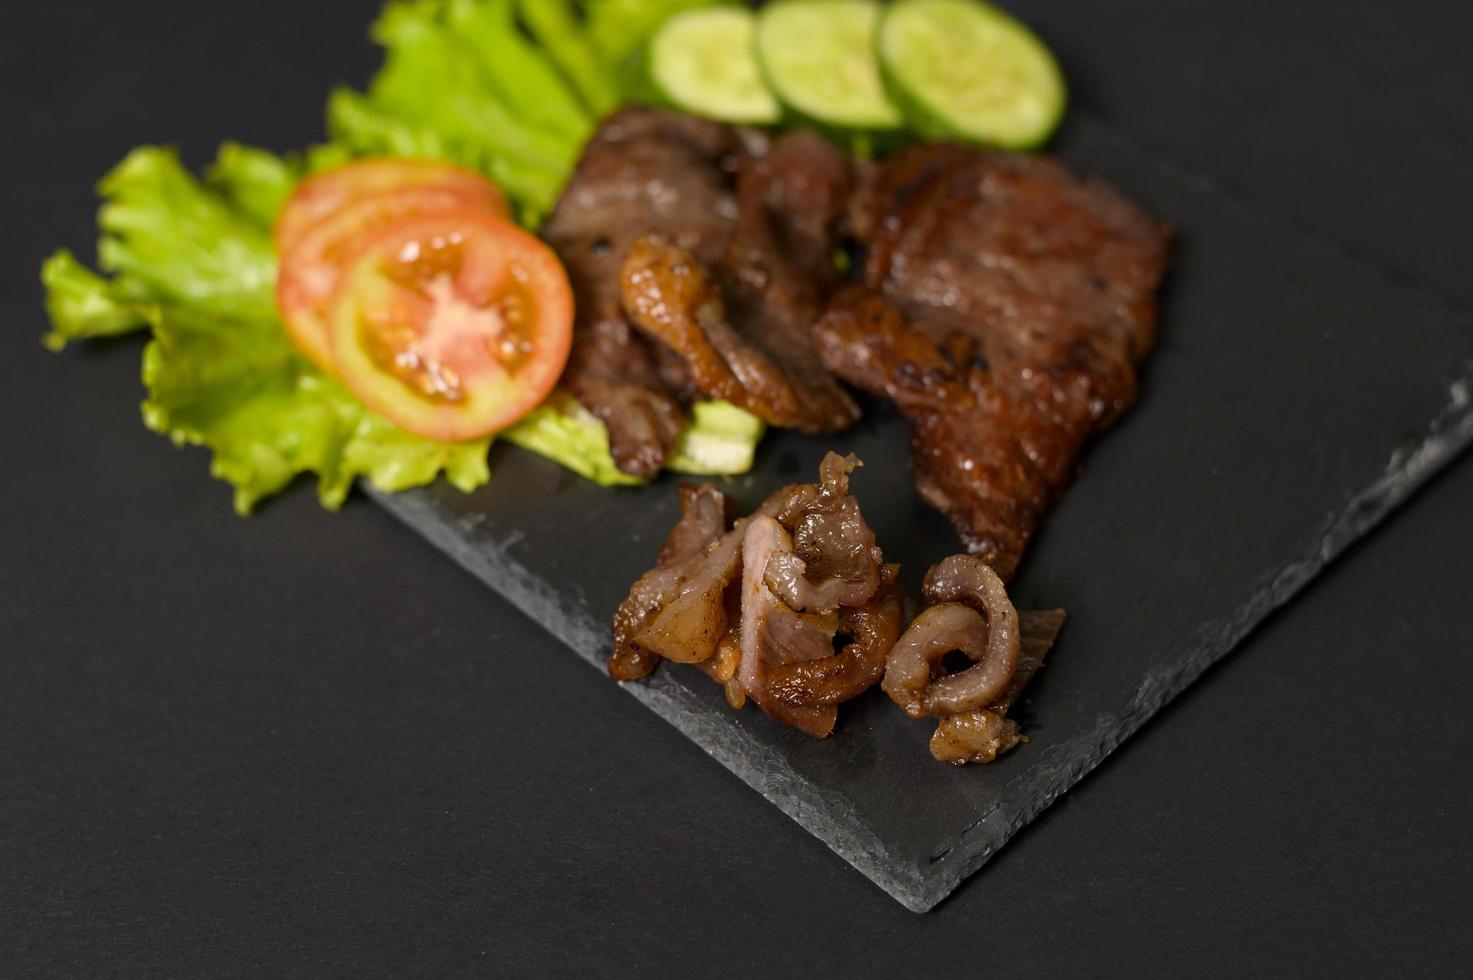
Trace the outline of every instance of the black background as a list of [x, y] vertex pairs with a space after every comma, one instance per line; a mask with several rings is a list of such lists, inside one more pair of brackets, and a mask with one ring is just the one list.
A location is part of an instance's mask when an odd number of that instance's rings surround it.
[[[1466, 973], [1472, 953], [1473, 690], [1473, 463], [1455, 466], [1040, 820], [937, 911], [919, 918], [896, 904], [662, 722], [363, 499], [330, 518], [301, 487], [248, 521], [235, 518], [199, 451], [176, 451], [139, 424], [136, 342], [45, 354], [37, 263], [57, 244], [91, 252], [94, 180], [136, 142], [175, 142], [199, 163], [227, 136], [284, 150], [319, 137], [321, 98], [334, 81], [361, 82], [378, 60], [362, 36], [377, 3], [49, 4], [10, 10], [0, 41], [4, 219], [0, 250], [0, 876], [0, 964], [13, 976], [496, 972], [563, 973], [966, 973]], [[1173, 159], [1472, 309], [1473, 7], [1449, 3], [1031, 3], [1013, 5], [1057, 48], [1080, 104]]]

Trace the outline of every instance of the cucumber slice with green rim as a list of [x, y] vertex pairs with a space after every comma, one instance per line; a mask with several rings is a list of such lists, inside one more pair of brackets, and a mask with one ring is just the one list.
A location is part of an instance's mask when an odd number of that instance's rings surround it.
[[767, 124], [778, 122], [782, 109], [763, 81], [754, 52], [755, 18], [751, 11], [738, 7], [719, 7], [686, 11], [671, 18], [660, 29], [651, 43], [649, 63], [652, 80], [662, 95], [681, 108], [701, 116], [734, 123]]
[[1053, 55], [1028, 28], [1001, 11], [976, 0], [900, 0], [884, 16], [879, 27], [879, 56], [885, 77], [914, 127], [925, 136], [957, 138], [992, 146], [1024, 150], [1041, 144], [1061, 121], [1066, 101], [1065, 83]]
[[758, 16], [757, 41], [758, 59], [766, 79], [780, 100], [798, 113], [817, 122], [845, 129], [897, 129], [904, 121], [900, 111], [887, 97], [875, 55], [877, 29], [881, 16], [881, 5], [873, 0], [788, 0], [765, 7]]

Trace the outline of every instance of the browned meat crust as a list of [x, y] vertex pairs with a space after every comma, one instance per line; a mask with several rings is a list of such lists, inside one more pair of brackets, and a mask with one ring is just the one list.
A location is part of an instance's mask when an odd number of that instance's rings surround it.
[[772, 517], [757, 515], [751, 519], [742, 542], [743, 562], [740, 599], [741, 621], [740, 633], [741, 657], [737, 676], [747, 696], [755, 701], [770, 715], [819, 739], [830, 734], [837, 718], [835, 706], [792, 705], [768, 696], [769, 671], [775, 667], [825, 659], [833, 655], [833, 641], [838, 628], [837, 613], [819, 614], [802, 613], [789, 607], [766, 586], [765, 573], [772, 556], [792, 550], [792, 540], [787, 530]]
[[827, 706], [849, 700], [878, 683], [884, 674], [887, 656], [899, 637], [904, 615], [904, 596], [898, 585], [898, 565], [883, 566], [882, 579], [877, 592], [863, 605], [841, 608], [838, 614], [837, 633], [851, 639], [838, 654], [779, 666], [768, 671], [766, 694], [769, 700], [795, 706]]
[[[831, 258], [854, 175], [845, 155], [814, 134], [794, 132], [769, 143], [764, 135], [664, 110], [627, 107], [608, 118], [588, 143], [562, 197], [541, 232], [564, 261], [576, 298], [574, 342], [562, 384], [607, 426], [613, 460], [626, 472], [648, 478], [661, 468], [686, 420], [684, 405], [702, 394], [729, 398], [777, 424], [833, 432], [857, 419], [855, 404], [822, 365], [810, 335], [834, 276]], [[692, 362], [692, 344], [676, 344], [657, 329], [643, 335], [626, 314], [620, 273], [635, 241], [652, 235], [713, 278], [730, 331], [723, 352], [750, 351], [749, 361], [761, 361], [755, 389], [744, 388], [748, 375], [711, 374], [709, 361]]]
[[781, 135], [766, 154], [753, 160], [739, 173], [737, 185], [738, 220], [735, 235], [717, 272], [726, 311], [732, 325], [748, 343], [777, 361], [790, 384], [793, 402], [786, 422], [769, 418], [775, 424], [816, 433], [843, 431], [859, 419], [859, 408], [824, 365], [813, 341], [813, 328], [838, 277], [834, 261], [843, 209], [854, 183], [849, 159], [821, 137], [804, 130]]
[[679, 361], [665, 357], [631, 327], [621, 308], [619, 270], [634, 239], [650, 232], [663, 234], [704, 261], [716, 261], [725, 253], [735, 227], [737, 211], [731, 176], [747, 154], [735, 131], [724, 125], [662, 110], [626, 108], [608, 118], [586, 145], [572, 178], [540, 233], [564, 260], [574, 292], [576, 312], [573, 349], [561, 383], [608, 427], [612, 456], [621, 470], [645, 477], [658, 472], [686, 420], [680, 396], [690, 388]]
[[969, 548], [1009, 579], [1042, 515], [1067, 485], [1085, 439], [1114, 421], [1135, 399], [1137, 366], [1153, 345], [1156, 314], [1155, 294], [1164, 273], [1170, 233], [1104, 184], [1076, 179], [1060, 164], [1048, 158], [987, 152], [945, 144], [922, 144], [885, 161], [873, 170], [851, 214], [854, 231], [867, 248], [863, 279], [871, 292], [847, 290], [833, 301], [817, 335], [827, 365], [852, 384], [891, 397], [911, 421], [913, 469], [918, 495], [949, 517]]
[[[685, 485], [681, 490], [682, 516], [660, 552], [659, 563], [636, 582], [614, 617], [610, 674], [624, 681], [649, 674], [660, 658], [695, 664], [723, 686], [729, 705], [739, 709], [749, 698], [774, 718], [820, 739], [831, 733], [837, 717], [836, 706], [877, 683], [884, 672], [885, 658], [900, 632], [905, 607], [896, 565], [886, 565], [854, 497], [849, 494], [848, 475], [859, 461], [829, 453], [820, 466], [820, 483], [786, 486], [770, 496], [750, 517], [732, 522], [726, 498], [714, 488]], [[783, 598], [790, 591], [808, 600], [795, 606]], [[841, 635], [849, 641], [836, 653], [834, 640]]]
[[820, 483], [793, 486], [770, 498], [766, 506], [775, 508], [775, 517], [794, 535], [793, 550], [776, 556], [766, 565], [765, 582], [789, 606], [800, 611], [826, 613], [845, 607], [860, 607], [882, 587], [883, 555], [855, 497], [849, 494], [849, 475], [859, 463], [855, 456], [841, 457], [830, 451], [820, 465]]
[[633, 241], [622, 269], [623, 308], [637, 327], [683, 359], [696, 386], [708, 395], [728, 400], [775, 425], [811, 432], [838, 432], [858, 420], [858, 407], [824, 366], [813, 341], [813, 329], [836, 275], [833, 260], [843, 199], [851, 183], [846, 158], [819, 137], [802, 131], [781, 136], [766, 154], [750, 158], [739, 171], [736, 187], [738, 216], [731, 243], [719, 263], [706, 262], [662, 235], [644, 235]]
[[[688, 253], [655, 236], [644, 236], [634, 242], [622, 271], [625, 307], [635, 325], [682, 357], [696, 386], [708, 395], [729, 401], [777, 426], [810, 428], [824, 424], [822, 415], [805, 404], [805, 386], [785, 365], [790, 348], [768, 347], [745, 335], [729, 320], [715, 281], [707, 270]], [[831, 376], [827, 384], [837, 386]]]
[[1019, 662], [1007, 689], [988, 706], [942, 718], [928, 745], [935, 760], [957, 764], [988, 763], [1025, 740], [1017, 721], [1007, 717], [1008, 711], [1039, 668], [1061, 629], [1066, 615], [1061, 610], [1018, 613], [1022, 642]]
[[[966, 554], [945, 559], [927, 573], [923, 595], [930, 605], [913, 621], [889, 654], [883, 684], [884, 692], [914, 719], [930, 715], [946, 716], [987, 706], [1007, 689], [1021, 656], [1018, 616], [1000, 578], [983, 560]], [[973, 662], [971, 666], [950, 675], [943, 670], [943, 658], [953, 651], [963, 651]]]
[[[1007, 713], [1053, 644], [1065, 618], [1062, 610], [1017, 613], [998, 575], [977, 556], [956, 555], [940, 562], [927, 573], [923, 593], [928, 605], [907, 628], [889, 654], [881, 688], [912, 718], [931, 716], [940, 718], [929, 747], [935, 759], [957, 764], [990, 762], [1026, 739]], [[948, 674], [944, 660], [953, 650], [965, 653], [974, 663], [964, 670]]]
[[613, 622], [613, 645], [608, 670], [615, 680], [631, 680], [648, 675], [668, 651], [675, 651], [676, 657], [699, 660], [698, 651], [704, 648], [708, 657], [726, 628], [722, 592], [735, 573], [737, 533], [731, 530], [732, 505], [725, 495], [712, 485], [681, 484], [680, 493], [681, 518], [659, 551], [657, 565], [638, 579], [617, 610]]

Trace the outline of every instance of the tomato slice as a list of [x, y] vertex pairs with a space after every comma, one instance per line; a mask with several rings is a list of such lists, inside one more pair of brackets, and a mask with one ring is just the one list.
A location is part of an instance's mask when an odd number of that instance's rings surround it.
[[305, 355], [329, 374], [336, 374], [326, 327], [327, 310], [343, 268], [364, 240], [375, 231], [402, 220], [443, 211], [467, 208], [465, 198], [456, 191], [427, 187], [389, 191], [349, 202], [307, 230], [292, 250], [283, 258], [277, 280], [277, 305], [291, 338]]
[[436, 187], [459, 193], [468, 204], [483, 204], [504, 217], [510, 214], [506, 199], [499, 189], [476, 173], [442, 161], [397, 157], [369, 157], [357, 160], [309, 178], [298, 185], [278, 216], [274, 230], [274, 238], [279, 255], [290, 252], [309, 229], [351, 201], [387, 191], [417, 187]]
[[567, 276], [555, 254], [536, 237], [479, 209], [462, 209], [394, 223], [368, 240], [345, 269], [330, 310], [329, 327], [334, 356], [343, 382], [365, 405], [407, 431], [438, 440], [462, 440], [485, 436], [510, 426], [544, 399], [561, 375], [571, 345], [573, 300]]

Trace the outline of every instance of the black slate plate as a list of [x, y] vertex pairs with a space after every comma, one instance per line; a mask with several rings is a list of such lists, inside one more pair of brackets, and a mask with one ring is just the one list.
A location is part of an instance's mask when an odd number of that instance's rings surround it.
[[[1136, 409], [1089, 454], [1083, 474], [1035, 542], [1014, 589], [1020, 606], [1064, 606], [1071, 616], [1058, 646], [1018, 707], [1031, 741], [992, 766], [956, 768], [933, 763], [925, 746], [935, 723], [909, 721], [877, 691], [842, 708], [836, 736], [821, 743], [772, 722], [753, 708], [732, 713], [711, 681], [690, 668], [668, 667], [625, 687], [906, 906], [927, 910], [987, 861], [1011, 835], [1102, 760], [1120, 742], [1473, 438], [1473, 322], [1147, 155], [1097, 123], [1074, 122], [1058, 149], [1076, 169], [1106, 176], [1179, 229], [1180, 239], [1165, 297], [1161, 338]], [[673, 478], [639, 490], [604, 491], [528, 454], [502, 446], [493, 452], [493, 482], [468, 497], [444, 485], [379, 501], [601, 670], [607, 649], [609, 618], [631, 581], [646, 568], [677, 513]], [[731, 491], [749, 505], [782, 482], [811, 477], [825, 448], [856, 451], [867, 463], [854, 486], [889, 558], [905, 564], [911, 593], [926, 565], [959, 548], [946, 522], [916, 501], [909, 487], [903, 426], [891, 412], [872, 408], [860, 430], [830, 440], [775, 433], [764, 443], [755, 472], [731, 482]], [[487, 649], [486, 657], [524, 655]]]

